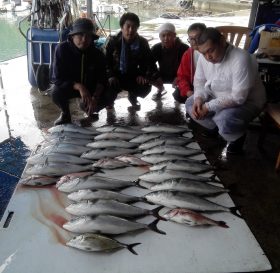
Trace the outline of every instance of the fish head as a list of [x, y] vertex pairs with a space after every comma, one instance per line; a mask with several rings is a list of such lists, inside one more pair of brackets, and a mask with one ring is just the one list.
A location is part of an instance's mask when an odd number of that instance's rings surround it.
[[80, 183], [81, 179], [79, 178], [76, 178], [72, 179], [72, 180], [57, 184], [57, 187], [59, 191], [68, 192], [74, 191], [75, 187]]
[[73, 201], [77, 201], [76, 202], [81, 200], [85, 197], [88, 196], [86, 195], [92, 191], [88, 189], [83, 189], [81, 190], [80, 190], [73, 192], [68, 195], [68, 198]]

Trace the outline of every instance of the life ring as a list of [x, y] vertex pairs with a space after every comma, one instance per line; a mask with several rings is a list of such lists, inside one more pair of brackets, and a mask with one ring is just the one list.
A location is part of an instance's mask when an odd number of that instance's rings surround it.
[[39, 65], [36, 72], [36, 80], [37, 86], [39, 90], [44, 92], [45, 91], [48, 89], [50, 81], [49, 72], [49, 65], [43, 64], [41, 65]]

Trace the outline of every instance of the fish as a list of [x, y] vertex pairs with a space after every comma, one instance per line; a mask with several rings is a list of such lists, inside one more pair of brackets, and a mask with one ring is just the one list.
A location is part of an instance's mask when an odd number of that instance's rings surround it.
[[76, 145], [84, 146], [90, 142], [92, 140], [88, 139], [75, 138], [67, 136], [64, 136], [66, 135], [55, 138], [47, 138], [46, 140], [48, 144], [47, 146], [51, 144], [64, 143]]
[[163, 190], [161, 191], [157, 191], [149, 193], [144, 196], [148, 202], [159, 205], [165, 206], [169, 208], [184, 208], [192, 210], [199, 211], [220, 212], [218, 211], [226, 212], [230, 212], [236, 216], [241, 217], [241, 215], [237, 213], [237, 207], [226, 207], [197, 196], [186, 193], [175, 191], [171, 191]]
[[183, 160], [185, 159], [185, 156], [174, 154], [160, 153], [162, 154], [156, 154], [142, 155], [140, 159], [148, 163], [152, 164], [156, 164], [164, 161], [180, 159]]
[[229, 192], [229, 190], [222, 187], [212, 185], [208, 183], [196, 181], [194, 181], [186, 179], [170, 179], [158, 184], [153, 184], [150, 188], [150, 190], [154, 191], [165, 190], [170, 190], [184, 192], [191, 194], [200, 195], [215, 195], [217, 194]]
[[115, 139], [111, 140], [102, 140], [91, 142], [86, 145], [88, 147], [99, 149], [106, 148], [112, 148], [110, 147], [117, 148], [133, 148], [137, 146], [137, 144], [136, 143], [132, 143], [127, 141]]
[[214, 175], [210, 177], [205, 177], [198, 175], [197, 175], [182, 171], [177, 171], [171, 170], [164, 169], [157, 171], [153, 171], [145, 173], [140, 176], [139, 175], [139, 179], [144, 180], [148, 182], [159, 183], [169, 179], [181, 178], [185, 178], [191, 180], [203, 182], [210, 182], [210, 181], [214, 182], [215, 175]]
[[106, 157], [115, 157], [123, 154], [134, 153], [135, 151], [134, 149], [122, 148], [108, 148], [106, 149], [94, 149], [84, 153], [80, 156], [83, 158], [92, 159], [98, 159], [96, 160]]
[[185, 224], [191, 226], [200, 226], [204, 225], [217, 226], [225, 228], [229, 228], [229, 226], [223, 221], [216, 221], [205, 216], [199, 213], [187, 209], [178, 208], [167, 211], [163, 216], [166, 220], [170, 220], [178, 223]]
[[200, 163], [196, 160], [187, 158], [183, 160], [182, 159], [178, 160], [174, 159], [175, 160], [164, 161], [156, 164], [150, 167], [150, 171], [154, 171], [163, 169], [164, 168], [168, 170], [172, 170], [185, 171], [192, 173], [200, 173], [204, 172], [213, 171], [215, 168], [208, 164], [202, 163]]
[[121, 180], [104, 177], [95, 175], [90, 175], [92, 176], [87, 176], [80, 178], [75, 178], [69, 181], [63, 183], [59, 183], [56, 185], [59, 191], [66, 192], [70, 193], [71, 192], [77, 191], [83, 189], [92, 189], [90, 190], [105, 189], [110, 190], [115, 189], [119, 189], [127, 187], [134, 186], [138, 184], [138, 182], [125, 181]]
[[71, 247], [90, 252], [94, 252], [113, 251], [113, 250], [126, 248], [132, 253], [135, 255], [138, 255], [133, 248], [142, 243], [125, 244], [118, 241], [114, 239], [107, 237], [103, 235], [95, 234], [84, 234], [76, 236], [67, 242], [66, 241], [66, 245]]
[[27, 159], [27, 163], [30, 164], [43, 164], [46, 162], [55, 162], [66, 163], [82, 165], [83, 164], [88, 164], [92, 163], [92, 160], [82, 158], [74, 155], [58, 153], [56, 152], [50, 152], [48, 153], [39, 153], [32, 156]]
[[108, 133], [103, 133], [98, 135], [93, 138], [96, 140], [105, 140], [114, 139], [129, 140], [133, 138], [138, 135], [135, 133], [119, 132], [106, 132]]
[[112, 191], [100, 189], [98, 190], [93, 190], [85, 189], [83, 190], [79, 190], [75, 192], [69, 193], [68, 198], [72, 201], [79, 202], [83, 200], [95, 200], [99, 199], [108, 200], [114, 200], [125, 203], [128, 203], [140, 201], [143, 199], [140, 197], [134, 196]]
[[185, 127], [176, 126], [168, 124], [156, 124], [158, 125], [153, 125], [145, 127], [144, 126], [141, 130], [145, 132], [152, 133], [182, 133], [188, 131], [190, 131], [191, 130]]
[[78, 145], [74, 145], [66, 143], [56, 143], [58, 144], [50, 145], [40, 150], [39, 152], [42, 153], [46, 154], [47, 153], [59, 153], [66, 154], [77, 155], [79, 156], [86, 152], [90, 151], [91, 149], [92, 148]]
[[125, 154], [123, 155], [117, 156], [116, 159], [130, 164], [130, 165], [137, 166], [146, 166], [150, 164], [142, 160], [138, 157], [134, 155]]
[[195, 139], [191, 138], [178, 137], [164, 136], [160, 136], [160, 137], [150, 140], [141, 144], [138, 148], [141, 150], [147, 150], [157, 146], [160, 146], [164, 144], [167, 145], [174, 145], [179, 146], [186, 145], [195, 141], [193, 140]]
[[43, 164], [37, 164], [30, 167], [24, 172], [29, 175], [36, 175], [57, 176], [61, 176], [69, 173], [86, 171], [87, 170], [92, 170], [93, 168], [91, 164], [89, 165], [80, 165], [65, 163], [53, 162], [55, 163], [49, 162], [47, 162]]
[[148, 134], [149, 133], [143, 133], [145, 134], [141, 134], [130, 140], [130, 142], [134, 143], [141, 144], [148, 141], [152, 139], [156, 139], [156, 138], [160, 137], [160, 134], [156, 133], [152, 133]]
[[97, 128], [96, 130], [99, 132], [105, 133], [110, 132], [127, 133], [137, 134], [141, 131], [139, 129], [127, 126], [109, 126], [105, 125], [107, 126], [102, 126]]
[[94, 139], [94, 135], [83, 134], [79, 133], [65, 131], [63, 132], [55, 132], [47, 135], [46, 138], [47, 139], [49, 140], [54, 139], [67, 137], [71, 138], [80, 139], [84, 139], [89, 140], [89, 142]]
[[93, 200], [95, 201], [86, 200], [71, 204], [64, 209], [71, 214], [76, 216], [91, 215], [89, 216], [102, 215], [109, 215], [122, 217], [126, 218], [139, 217], [139, 216], [152, 215], [157, 218], [161, 218], [157, 212], [163, 207], [159, 207], [152, 210], [145, 209], [124, 203], [114, 200], [105, 200], [99, 199], [101, 200]]
[[53, 184], [57, 182], [58, 178], [58, 177], [45, 176], [41, 175], [33, 175], [23, 178], [20, 179], [19, 182], [20, 183], [24, 185], [31, 186], [43, 186]]
[[150, 224], [149, 225], [137, 222], [127, 220], [119, 217], [108, 215], [100, 215], [96, 216], [83, 216], [72, 219], [64, 224], [63, 228], [71, 232], [78, 233], [95, 233], [110, 234], [114, 235], [121, 234], [134, 231], [141, 229], [149, 229], [158, 233], [162, 234], [166, 234], [165, 232], [158, 229], [157, 226], [159, 219], [157, 219]]
[[96, 162], [92, 164], [94, 165], [91, 165], [96, 168], [111, 169], [121, 168], [130, 166], [131, 165], [127, 163], [117, 159], [111, 158], [102, 158], [104, 159], [100, 159]]
[[85, 171], [87, 172], [83, 172], [71, 173], [61, 176], [59, 180], [56, 184], [56, 188], [57, 187], [64, 183], [74, 179], [77, 178], [81, 178], [87, 176], [93, 175], [95, 173], [92, 171]]
[[93, 128], [89, 129], [85, 127], [78, 126], [73, 124], [61, 124], [63, 125], [59, 125], [49, 128], [48, 131], [49, 133], [66, 132], [72, 132], [82, 134], [91, 135], [95, 135], [99, 134], [96, 130], [96, 129], [92, 127]]
[[145, 155], [154, 154], [159, 154], [163, 153], [176, 155], [187, 156], [195, 155], [199, 154], [203, 154], [202, 150], [198, 149], [194, 149], [185, 147], [180, 147], [173, 145], [163, 145], [161, 146], [157, 146], [151, 149], [147, 150], [146, 150], [141, 154]]

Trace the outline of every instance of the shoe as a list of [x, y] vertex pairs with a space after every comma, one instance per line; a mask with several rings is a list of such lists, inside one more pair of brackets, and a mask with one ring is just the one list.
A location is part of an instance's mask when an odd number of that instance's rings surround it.
[[218, 129], [216, 126], [216, 128], [209, 130], [211, 129], [207, 129], [202, 132], [201, 135], [202, 136], [206, 138], [215, 138], [219, 135], [218, 133]]
[[232, 142], [229, 142], [227, 145], [227, 153], [230, 154], [242, 154], [243, 152], [243, 146], [246, 138], [246, 134], [245, 134], [238, 139]]
[[62, 112], [57, 120], [55, 120], [54, 125], [59, 125], [64, 124], [71, 123], [71, 115], [68, 113], [66, 113]]
[[140, 110], [141, 106], [137, 99], [137, 97], [132, 95], [130, 95], [129, 94], [128, 99], [131, 104], [132, 108], [134, 108], [136, 110]]
[[157, 91], [154, 95], [153, 93], [152, 100], [156, 101], [161, 99], [163, 95], [164, 96], [167, 92], [166, 90], [162, 90], [161, 92], [161, 90], [157, 90]]

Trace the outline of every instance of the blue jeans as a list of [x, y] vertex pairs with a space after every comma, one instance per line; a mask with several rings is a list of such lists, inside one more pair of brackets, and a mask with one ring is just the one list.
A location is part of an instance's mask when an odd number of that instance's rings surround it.
[[261, 111], [262, 110], [256, 107], [256, 106], [249, 103], [245, 103], [239, 106], [228, 108], [223, 109], [218, 112], [211, 112], [204, 118], [200, 120], [195, 119], [192, 114], [192, 107], [194, 102], [193, 95], [187, 99], [186, 104], [185, 103], [187, 113], [190, 115], [193, 120], [204, 127], [208, 129], [213, 129], [217, 127], [220, 135], [228, 142], [234, 141], [244, 135], [250, 122], [256, 117], [258, 116]]

